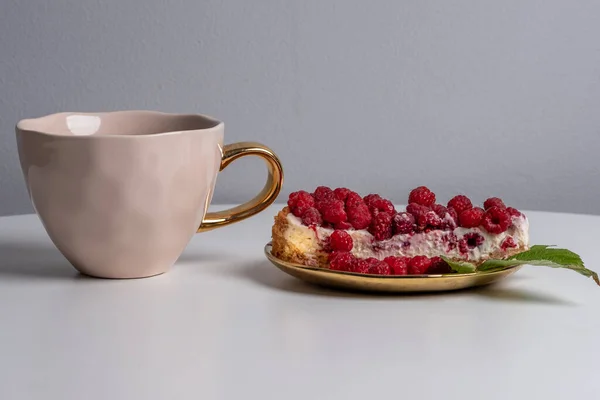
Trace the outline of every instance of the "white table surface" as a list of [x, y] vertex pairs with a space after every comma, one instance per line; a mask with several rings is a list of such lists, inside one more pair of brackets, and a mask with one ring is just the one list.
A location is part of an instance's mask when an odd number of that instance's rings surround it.
[[[482, 289], [439, 295], [383, 296], [350, 294], [311, 287], [277, 270], [263, 257], [263, 246], [269, 240], [274, 207], [258, 216], [230, 227], [196, 235], [174, 268], [162, 276], [138, 280], [101, 280], [80, 276], [53, 247], [35, 215], [0, 218], [0, 400], [37, 399], [125, 399], [129, 400], [178, 399], [462, 399], [598, 399], [600, 374], [600, 289], [591, 280], [570, 271], [528, 266], [500, 284]], [[530, 212], [532, 243], [561, 245], [580, 253], [590, 268], [600, 270], [600, 217]]]

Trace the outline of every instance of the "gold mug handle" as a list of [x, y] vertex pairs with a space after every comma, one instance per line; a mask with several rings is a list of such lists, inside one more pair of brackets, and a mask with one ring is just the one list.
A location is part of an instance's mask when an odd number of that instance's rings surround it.
[[197, 232], [203, 232], [241, 221], [254, 215], [264, 210], [274, 202], [282, 188], [283, 180], [283, 169], [280, 161], [274, 152], [269, 148], [259, 143], [251, 142], [240, 142], [223, 146], [223, 154], [220, 167], [220, 171], [224, 170], [230, 163], [239, 158], [246, 156], [259, 156], [264, 160], [267, 166], [268, 174], [265, 185], [259, 194], [251, 200], [238, 206], [222, 211], [206, 213], [206, 214]]

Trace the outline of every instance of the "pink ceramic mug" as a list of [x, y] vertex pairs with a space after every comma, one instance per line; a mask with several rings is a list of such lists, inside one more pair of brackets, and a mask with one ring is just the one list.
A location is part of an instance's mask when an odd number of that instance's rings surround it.
[[[245, 142], [223, 146], [224, 126], [222, 122], [200, 115], [169, 114], [149, 111], [119, 111], [103, 113], [60, 113], [39, 118], [22, 120], [16, 126], [17, 143], [21, 165], [31, 200], [51, 240], [73, 266], [86, 275], [108, 278], [140, 278], [164, 273], [173, 265], [195, 233], [242, 220], [263, 210], [275, 200], [281, 188], [283, 173], [280, 161], [270, 149], [257, 143]], [[253, 200], [232, 209], [216, 213], [207, 213], [218, 173], [234, 160], [245, 155], [256, 155], [265, 159], [268, 169], [268, 179], [263, 189]]]

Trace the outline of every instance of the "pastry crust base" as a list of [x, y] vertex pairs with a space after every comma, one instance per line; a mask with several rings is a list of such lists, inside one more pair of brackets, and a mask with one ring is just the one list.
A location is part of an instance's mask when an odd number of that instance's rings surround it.
[[[319, 267], [328, 269], [327, 252], [317, 249], [314, 256], [306, 254], [291, 242], [285, 239], [285, 232], [289, 226], [287, 215], [291, 212], [286, 205], [275, 217], [275, 221], [272, 230], [272, 254], [281, 260], [293, 263], [316, 267]], [[525, 246], [521, 246], [516, 248], [505, 251], [499, 248], [495, 251], [491, 253], [488, 257], [477, 262], [469, 261], [478, 266], [482, 264], [486, 259], [504, 259], [529, 249]], [[453, 258], [454, 261], [467, 261], [463, 259]]]
[[328, 268], [327, 253], [318, 249], [316, 252], [316, 256], [306, 254], [293, 243], [285, 239], [285, 232], [289, 226], [287, 216], [290, 212], [289, 208], [285, 206], [275, 217], [275, 222], [272, 228], [272, 254], [283, 261], [310, 266]]

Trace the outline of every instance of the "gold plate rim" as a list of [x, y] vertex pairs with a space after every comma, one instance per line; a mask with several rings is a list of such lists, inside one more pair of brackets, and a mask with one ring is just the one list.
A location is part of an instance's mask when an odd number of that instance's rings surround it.
[[264, 250], [267, 259], [278, 268], [284, 272], [298, 279], [321, 286], [325, 286], [340, 289], [347, 289], [376, 292], [435, 292], [456, 290], [486, 285], [507, 277], [520, 269], [520, 265], [500, 270], [458, 274], [459, 273], [447, 274], [412, 275], [386, 275], [388, 276], [363, 274], [341, 271], [334, 271], [285, 261], [278, 258], [271, 253], [272, 248], [271, 241], [265, 245]]

